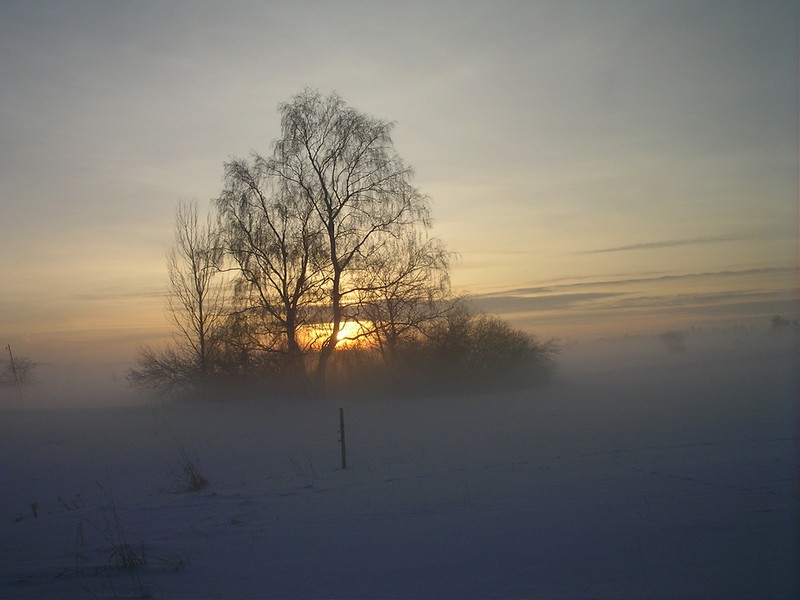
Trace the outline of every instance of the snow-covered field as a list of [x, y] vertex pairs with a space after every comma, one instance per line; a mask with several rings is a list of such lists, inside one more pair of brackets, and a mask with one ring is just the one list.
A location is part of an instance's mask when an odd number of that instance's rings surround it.
[[[796, 598], [798, 594], [798, 381], [796, 348], [789, 341], [691, 346], [685, 354], [670, 354], [654, 346], [649, 355], [642, 351], [565, 349], [561, 381], [545, 389], [467, 397], [286, 404], [226, 400], [215, 404], [152, 404], [98, 408], [19, 408], [8, 398], [0, 415], [0, 588], [1, 598], [268, 598]], [[181, 492], [181, 447], [202, 470], [210, 485], [197, 492]], [[345, 409], [349, 469], [341, 470], [338, 437], [339, 405]], [[126, 542], [129, 560], [147, 563], [130, 570], [119, 567]]]

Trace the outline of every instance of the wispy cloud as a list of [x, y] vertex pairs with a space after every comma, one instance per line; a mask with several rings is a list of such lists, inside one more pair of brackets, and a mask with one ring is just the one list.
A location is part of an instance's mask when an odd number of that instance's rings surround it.
[[495, 312], [503, 314], [536, 311], [543, 311], [556, 310], [560, 311], [588, 305], [595, 302], [622, 295], [618, 293], [573, 293], [571, 294], [555, 294], [536, 296], [520, 296], [506, 295], [473, 297], [474, 302], [479, 308], [488, 312]]
[[167, 296], [166, 290], [162, 289], [156, 289], [137, 291], [114, 289], [108, 289], [74, 295], [75, 299], [81, 301], [113, 301], [118, 302], [123, 301], [162, 298]]
[[750, 269], [716, 271], [663, 275], [648, 277], [632, 277], [617, 279], [604, 279], [592, 281], [585, 281], [563, 284], [535, 286], [498, 291], [493, 293], [486, 293], [475, 297], [516, 296], [522, 296], [542, 294], [565, 291], [574, 289], [603, 288], [641, 284], [650, 284], [681, 280], [718, 278], [723, 279], [763, 275], [792, 275], [797, 273], [796, 268], [786, 267], [765, 267]]
[[788, 267], [765, 267], [751, 269], [649, 276], [577, 282], [512, 289], [473, 297], [475, 304], [483, 310], [506, 315], [519, 325], [535, 328], [544, 324], [563, 323], [567, 318], [571, 322], [602, 322], [608, 327], [630, 326], [632, 320], [652, 319], [654, 324], [664, 319], [679, 320], [690, 322], [739, 319], [752, 322], [777, 314], [797, 315], [798, 290], [794, 285], [796, 270]]
[[738, 235], [723, 236], [667, 240], [652, 242], [647, 242], [629, 245], [597, 249], [578, 252], [576, 254], [595, 254], [666, 248], [677, 247], [691, 245], [712, 244], [734, 242], [748, 239], [752, 239], [752, 236]]

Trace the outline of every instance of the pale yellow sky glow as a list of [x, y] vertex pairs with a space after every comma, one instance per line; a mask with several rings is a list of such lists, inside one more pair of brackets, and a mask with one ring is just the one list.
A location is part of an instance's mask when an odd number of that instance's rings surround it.
[[266, 154], [280, 130], [276, 106], [307, 86], [338, 93], [356, 109], [396, 122], [394, 145], [416, 172], [414, 183], [433, 200], [434, 234], [460, 255], [451, 272], [455, 290], [475, 295], [475, 304], [541, 336], [578, 340], [695, 327], [733, 326], [766, 327], [772, 315], [798, 317], [798, 8], [796, 2], [641, 1], [407, 2], [198, 3], [185, 1], [75, 2], [3, 2], [0, 6], [0, 266], [0, 341], [39, 361], [133, 361], [138, 345], [163, 343], [170, 334], [165, 314], [166, 254], [172, 240], [174, 207], [179, 199], [197, 198], [202, 205], [220, 193], [223, 161], [255, 151]]

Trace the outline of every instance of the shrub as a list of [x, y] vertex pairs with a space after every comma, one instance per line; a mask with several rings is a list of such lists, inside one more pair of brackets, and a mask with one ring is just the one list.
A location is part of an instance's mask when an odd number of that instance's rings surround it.
[[384, 365], [388, 390], [397, 393], [446, 393], [456, 391], [504, 389], [547, 382], [554, 371], [557, 349], [553, 341], [541, 342], [534, 336], [514, 327], [507, 321], [495, 316], [472, 313], [463, 305], [441, 318], [427, 330], [424, 338], [408, 341], [399, 349], [391, 363]]
[[194, 492], [204, 489], [209, 483], [202, 470], [197, 459], [192, 459], [182, 444], [178, 443], [178, 452], [181, 468], [180, 486], [183, 491]]
[[471, 388], [504, 388], [544, 381], [552, 372], [554, 365], [553, 359], [556, 349], [553, 342], [542, 343], [532, 335], [514, 327], [507, 321], [495, 316], [468, 313], [453, 315], [431, 338], [433, 358], [431, 363], [446, 380], [441, 383], [456, 389]]

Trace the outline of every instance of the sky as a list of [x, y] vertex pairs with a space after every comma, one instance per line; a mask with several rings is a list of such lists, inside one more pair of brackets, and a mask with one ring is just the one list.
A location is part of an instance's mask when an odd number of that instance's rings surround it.
[[476, 305], [538, 335], [574, 340], [699, 327], [766, 326], [773, 315], [798, 318], [798, 2], [599, 0], [461, 2], [21, 1], [0, 0], [0, 342], [37, 361], [132, 361], [139, 346], [168, 340], [166, 254], [172, 242], [174, 211], [179, 199], [196, 199], [204, 206], [221, 191], [223, 162], [255, 151], [266, 155], [280, 132], [277, 105], [307, 87], [340, 94], [347, 103], [370, 115], [395, 122], [394, 146], [416, 173], [413, 183], [431, 198], [435, 234], [458, 254], [451, 276], [455, 290], [475, 296]]

